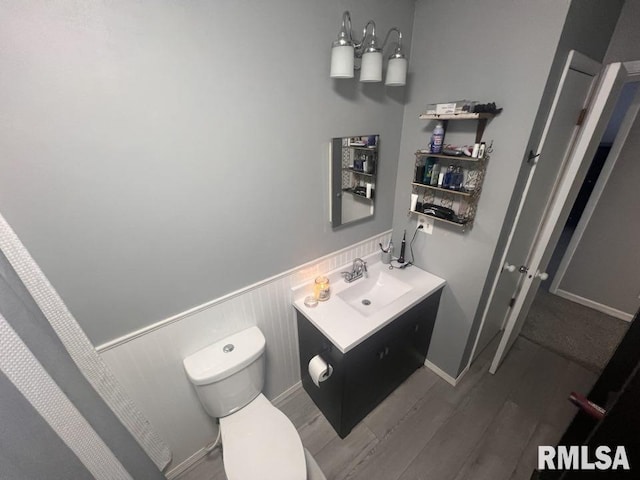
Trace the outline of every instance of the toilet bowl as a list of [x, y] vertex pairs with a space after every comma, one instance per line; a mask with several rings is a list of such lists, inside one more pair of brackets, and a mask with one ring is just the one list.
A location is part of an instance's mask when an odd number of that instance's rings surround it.
[[208, 414], [219, 419], [225, 472], [228, 480], [252, 480], [270, 478], [281, 480], [326, 480], [312, 456], [304, 448], [297, 432], [290, 420], [261, 393], [264, 382], [264, 361], [265, 339], [258, 327], [251, 327], [224, 339], [185, 358], [183, 362], [188, 377], [194, 385], [199, 398]]

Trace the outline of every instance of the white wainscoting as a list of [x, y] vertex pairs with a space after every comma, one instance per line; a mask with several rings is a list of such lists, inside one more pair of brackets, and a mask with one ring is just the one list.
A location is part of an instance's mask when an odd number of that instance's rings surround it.
[[202, 408], [194, 391], [183, 370], [182, 359], [194, 352], [231, 334], [254, 325], [259, 326], [266, 338], [266, 379], [264, 393], [270, 400], [278, 397], [300, 381], [296, 320], [292, 306], [291, 287], [314, 279], [318, 274], [325, 273], [348, 263], [357, 257], [363, 257], [379, 249], [378, 243], [386, 244], [392, 233], [388, 231], [368, 239], [205, 304], [99, 347], [98, 351], [145, 415], [169, 445], [174, 455], [167, 474], [178, 473], [187, 465], [180, 465], [215, 439], [217, 432], [215, 424]]

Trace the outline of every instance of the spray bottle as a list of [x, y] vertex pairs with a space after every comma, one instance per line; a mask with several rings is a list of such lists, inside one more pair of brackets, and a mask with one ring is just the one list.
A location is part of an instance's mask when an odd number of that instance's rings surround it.
[[438, 123], [434, 129], [432, 134], [431, 143], [431, 153], [437, 153], [435, 154], [441, 153], [443, 144], [444, 136], [444, 128], [442, 124]]

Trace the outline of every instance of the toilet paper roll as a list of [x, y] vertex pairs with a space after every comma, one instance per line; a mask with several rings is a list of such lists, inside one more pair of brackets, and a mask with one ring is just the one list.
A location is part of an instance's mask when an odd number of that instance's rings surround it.
[[320, 383], [328, 379], [331, 375], [333, 370], [332, 366], [324, 361], [320, 355], [315, 355], [310, 361], [308, 365], [308, 370], [311, 378], [314, 383], [317, 387], [320, 387]]

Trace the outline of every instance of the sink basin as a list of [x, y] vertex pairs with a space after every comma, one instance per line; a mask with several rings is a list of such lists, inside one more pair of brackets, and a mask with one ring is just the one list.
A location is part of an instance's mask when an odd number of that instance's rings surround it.
[[295, 309], [308, 320], [344, 354], [348, 352], [420, 302], [444, 287], [445, 280], [425, 271], [414, 265], [409, 268], [388, 270], [388, 265], [381, 264], [379, 251], [364, 258], [368, 265], [368, 276], [347, 284], [341, 277], [341, 272], [351, 269], [351, 262], [325, 274], [331, 280], [331, 297], [328, 301], [322, 302], [312, 308], [304, 303], [305, 299], [313, 290], [313, 286], [308, 281], [292, 288]]
[[412, 287], [408, 284], [395, 278], [385, 271], [379, 271], [357, 280], [348, 287], [340, 292], [337, 296], [364, 316], [369, 316], [379, 311], [379, 310], [412, 290]]

